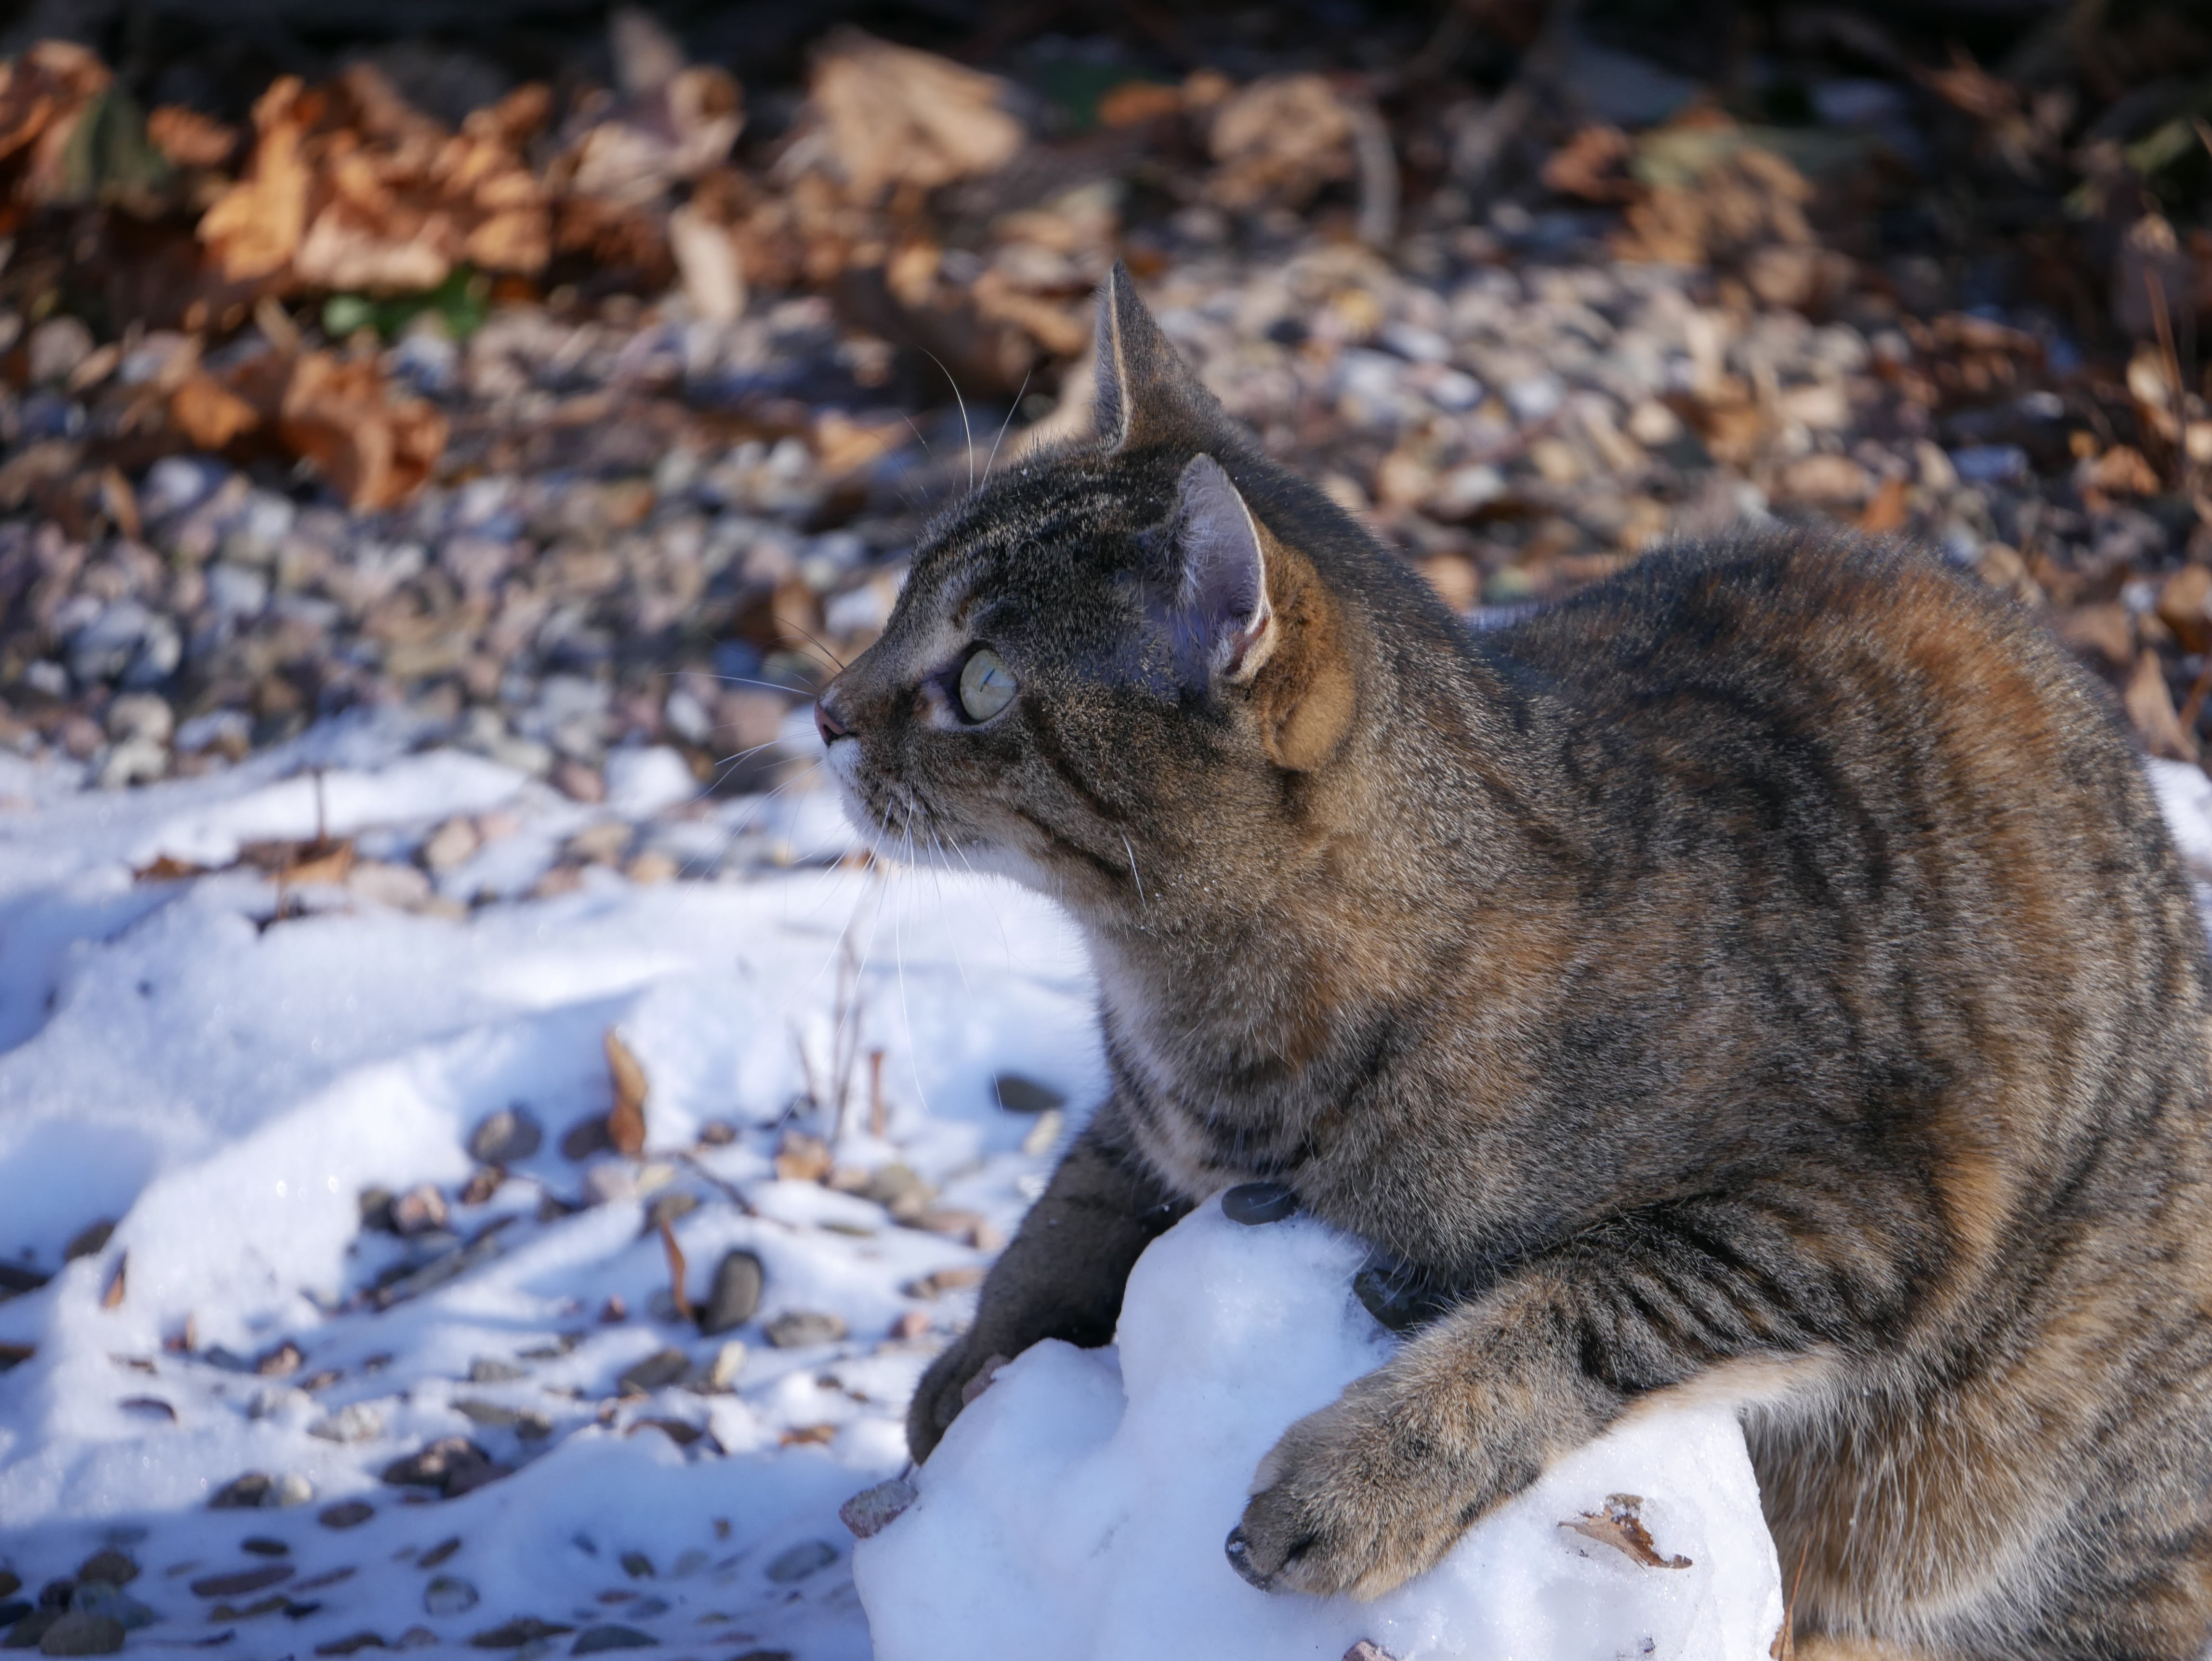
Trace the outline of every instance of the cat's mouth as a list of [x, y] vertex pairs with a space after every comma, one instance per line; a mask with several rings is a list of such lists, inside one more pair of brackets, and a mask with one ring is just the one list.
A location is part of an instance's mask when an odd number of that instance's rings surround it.
[[825, 764], [836, 782], [847, 818], [862, 836], [870, 839], [870, 851], [878, 858], [922, 865], [940, 864], [953, 869], [988, 846], [951, 824], [911, 785], [888, 776], [866, 760], [857, 740], [848, 738], [828, 745]]

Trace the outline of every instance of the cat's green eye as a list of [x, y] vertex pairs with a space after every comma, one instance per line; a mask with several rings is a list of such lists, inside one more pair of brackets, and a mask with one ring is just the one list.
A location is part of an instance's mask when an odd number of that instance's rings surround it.
[[1006, 707], [1018, 690], [1018, 681], [997, 654], [986, 647], [971, 653], [962, 668], [958, 681], [958, 695], [962, 709], [969, 721], [980, 722], [989, 719]]

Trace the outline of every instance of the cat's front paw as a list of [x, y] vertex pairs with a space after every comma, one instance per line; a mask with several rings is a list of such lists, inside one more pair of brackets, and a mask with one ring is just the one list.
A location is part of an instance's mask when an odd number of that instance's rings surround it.
[[1353, 1385], [1337, 1402], [1293, 1424], [1262, 1463], [1241, 1523], [1225, 1542], [1229, 1561], [1247, 1581], [1263, 1590], [1379, 1597], [1441, 1560], [1474, 1519], [1504, 1497], [1490, 1462], [1439, 1433], [1434, 1406], [1394, 1385], [1385, 1372]]

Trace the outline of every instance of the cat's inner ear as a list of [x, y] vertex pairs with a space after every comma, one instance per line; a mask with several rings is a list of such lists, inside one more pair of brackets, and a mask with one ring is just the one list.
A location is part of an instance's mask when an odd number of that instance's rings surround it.
[[1224, 418], [1218, 401], [1206, 390], [1137, 295], [1126, 266], [1117, 261], [1099, 289], [1094, 349], [1095, 373], [1094, 435], [1109, 452], [1182, 441], [1203, 441]]
[[1246, 684], [1261, 671], [1274, 648], [1278, 631], [1267, 591], [1267, 559], [1260, 528], [1225, 472], [1212, 457], [1201, 453], [1187, 465], [1181, 476], [1168, 538], [1176, 566], [1173, 621], [1178, 660], [1194, 680]]

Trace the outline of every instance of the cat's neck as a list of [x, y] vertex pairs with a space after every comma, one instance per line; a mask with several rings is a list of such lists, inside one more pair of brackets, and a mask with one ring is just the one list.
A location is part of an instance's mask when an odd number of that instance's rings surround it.
[[[1534, 856], [1528, 795], [1536, 774], [1526, 722], [1501, 719], [1503, 690], [1470, 664], [1448, 684], [1394, 688], [1389, 717], [1365, 722], [1345, 762], [1314, 784], [1263, 855], [1170, 861], [1143, 872], [1141, 897], [1077, 916], [1090, 943], [1109, 1025], [1172, 1045], [1188, 1065], [1235, 1070], [1240, 1059], [1270, 1053], [1291, 1060], [1325, 1054], [1370, 1012], [1423, 995], [1443, 961], [1464, 958], [1497, 909], [1528, 904]], [[1401, 718], [1418, 696], [1424, 713], [1419, 721]]]

